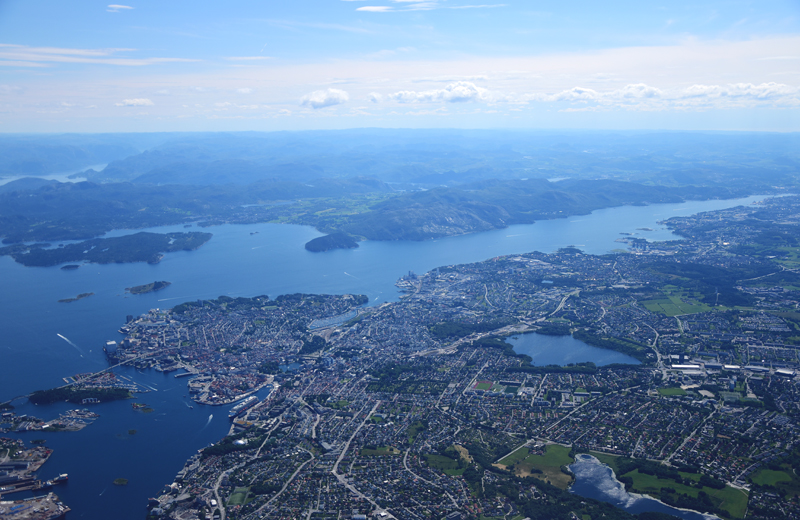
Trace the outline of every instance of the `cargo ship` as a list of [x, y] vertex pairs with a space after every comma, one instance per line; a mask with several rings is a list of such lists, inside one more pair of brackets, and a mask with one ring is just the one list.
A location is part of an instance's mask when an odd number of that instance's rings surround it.
[[245, 399], [236, 405], [230, 410], [228, 418], [232, 420], [242, 414], [254, 406], [259, 402], [258, 397], [254, 396], [250, 396]]

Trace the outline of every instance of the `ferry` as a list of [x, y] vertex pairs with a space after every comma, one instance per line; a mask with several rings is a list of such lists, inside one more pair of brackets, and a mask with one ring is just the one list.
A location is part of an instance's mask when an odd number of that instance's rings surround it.
[[228, 418], [232, 420], [240, 415], [254, 406], [259, 402], [258, 397], [254, 396], [250, 396], [245, 399], [236, 405], [230, 410]]

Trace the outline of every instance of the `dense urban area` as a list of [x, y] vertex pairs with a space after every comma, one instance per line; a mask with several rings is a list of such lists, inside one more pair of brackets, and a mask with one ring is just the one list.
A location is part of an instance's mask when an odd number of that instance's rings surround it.
[[[366, 296], [297, 294], [195, 301], [129, 318], [123, 329], [126, 339], [106, 346], [110, 362], [187, 373], [188, 392], [196, 402], [208, 405], [243, 404], [232, 412], [231, 434], [194, 455], [148, 506], [149, 518], [196, 519], [317, 519], [330, 518], [467, 519], [634, 518], [622, 509], [568, 492], [575, 478], [569, 467], [580, 454], [589, 454], [611, 467], [629, 491], [651, 495], [667, 504], [731, 519], [800, 518], [800, 431], [800, 387], [798, 383], [800, 332], [800, 198], [788, 195], [748, 206], [671, 219], [666, 224], [684, 239], [667, 243], [647, 241], [648, 229], [619, 237], [629, 250], [596, 257], [571, 246], [550, 254], [534, 252], [495, 258], [474, 264], [443, 266], [421, 275], [409, 273], [396, 283], [404, 295], [400, 301], [366, 308]], [[507, 342], [527, 334], [572, 340], [627, 355], [627, 364], [537, 365]], [[88, 379], [74, 382], [68, 392], [98, 388]], [[265, 399], [241, 400], [269, 386], [273, 389]], [[106, 373], [104, 389], [124, 388]], [[22, 421], [9, 411], [4, 422], [15, 425]]]

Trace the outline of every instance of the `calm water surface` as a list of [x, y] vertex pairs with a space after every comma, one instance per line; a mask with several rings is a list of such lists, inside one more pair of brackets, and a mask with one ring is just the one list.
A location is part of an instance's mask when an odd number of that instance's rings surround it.
[[626, 491], [623, 484], [616, 479], [613, 470], [591, 455], [581, 454], [576, 456], [576, 462], [569, 466], [576, 479], [569, 491], [581, 496], [610, 503], [630, 513], [635, 514], [646, 512], [661, 512], [687, 520], [719, 520], [717, 516], [674, 508], [652, 498], [636, 494], [631, 494]]
[[591, 362], [598, 366], [603, 366], [616, 363], [633, 365], [640, 364], [638, 360], [630, 356], [611, 350], [591, 346], [570, 336], [555, 336], [531, 333], [508, 338], [506, 341], [512, 345], [515, 353], [529, 355], [532, 359], [531, 365], [544, 366], [552, 364], [563, 366], [570, 363]]
[[[485, 233], [421, 242], [365, 242], [357, 249], [310, 254], [303, 244], [321, 234], [310, 227], [268, 224], [223, 226], [204, 229], [215, 236], [197, 251], [167, 254], [159, 264], [85, 265], [73, 272], [53, 268], [27, 268], [6, 257], [0, 257], [0, 400], [63, 384], [62, 377], [106, 368], [102, 347], [105, 341], [123, 339], [117, 332], [127, 315], [138, 315], [154, 307], [166, 308], [190, 300], [229, 296], [279, 295], [289, 293], [367, 293], [373, 305], [399, 299], [393, 282], [410, 270], [422, 273], [438, 266], [474, 262], [501, 255], [538, 251], [549, 252], [572, 244], [588, 253], [601, 254], [625, 246], [614, 241], [624, 232], [652, 240], [676, 239], [658, 220], [749, 203], [764, 197], [752, 197], [745, 199], [603, 209], [588, 215], [522, 225]], [[152, 414], [135, 413], [128, 402], [106, 403], [94, 408], [102, 417], [79, 433], [19, 434], [27, 441], [43, 437], [57, 451], [39, 474], [46, 479], [64, 471], [70, 473], [70, 484], [55, 489], [72, 509], [71, 518], [106, 519], [111, 511], [118, 520], [143, 518], [147, 497], [157, 494], [164, 484], [170, 483], [189, 455], [225, 434], [228, 426], [226, 409], [187, 405], [185, 380], [158, 373], [123, 369], [122, 374], [158, 389], [135, 399], [153, 406]], [[19, 413], [30, 413], [47, 420], [56, 417], [66, 406], [35, 407], [16, 400]], [[172, 285], [159, 292], [142, 295], [126, 295], [125, 288], [158, 280], [171, 281]], [[90, 291], [95, 295], [69, 304], [56, 301]], [[185, 231], [184, 226], [168, 226], [151, 229], [160, 232]], [[118, 477], [129, 478], [129, 486], [115, 487], [111, 482]], [[117, 236], [131, 231], [116, 231], [108, 235]]]

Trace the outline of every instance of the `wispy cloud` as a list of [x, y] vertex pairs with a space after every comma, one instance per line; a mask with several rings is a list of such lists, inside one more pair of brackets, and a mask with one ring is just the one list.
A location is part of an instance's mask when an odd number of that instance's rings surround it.
[[176, 58], [128, 58], [116, 56], [121, 53], [137, 51], [136, 49], [120, 48], [94, 49], [82, 49], [47, 47], [33, 47], [11, 44], [0, 44], [0, 63], [5, 60], [15, 61], [21, 66], [27, 66], [31, 67], [42, 66], [47, 63], [73, 63], [96, 64], [128, 66], [142, 66], [162, 63], [185, 62], [195, 62], [200, 60]]
[[329, 88], [325, 90], [317, 90], [302, 97], [300, 101], [300, 105], [315, 109], [319, 109], [344, 103], [348, 101], [349, 97], [348, 93], [342, 90]]
[[356, 9], [356, 11], [377, 12], [386, 12], [394, 10], [389, 6], [364, 6]]
[[[800, 88], [772, 82], [759, 84], [743, 83], [720, 85], [695, 84], [687, 87], [661, 89], [641, 83], [637, 84], [630, 84], [620, 88], [602, 92], [588, 88], [576, 87], [553, 94], [533, 93], [522, 97], [530, 101], [547, 103], [562, 102], [573, 104], [587, 105], [580, 110], [609, 109], [617, 108], [651, 110], [719, 109], [768, 107], [800, 107]], [[569, 111], [577, 111], [573, 106]]]
[[130, 10], [134, 9], [133, 7], [124, 5], [114, 4], [112, 4], [107, 6], [107, 11], [110, 12], [119, 12], [125, 10]]
[[[437, 0], [428, 1], [410, 0], [391, 0], [395, 3], [405, 4], [401, 7], [387, 6], [363, 6], [356, 9], [356, 11], [375, 12], [396, 12], [419, 11], [427, 11], [441, 9], [476, 9], [491, 8], [506, 7], [508, 4], [451, 5], [447, 5]], [[347, 1], [355, 1], [353, 0], [344, 0]]]
[[153, 106], [154, 104], [150, 99], [142, 98], [135, 98], [133, 99], [126, 99], [119, 103], [116, 103], [115, 106], [124, 107], [132, 107]]

